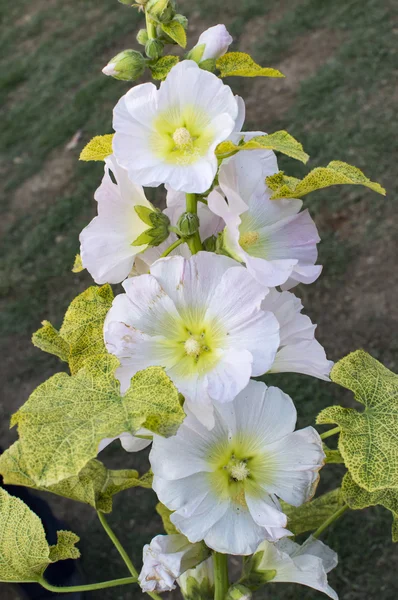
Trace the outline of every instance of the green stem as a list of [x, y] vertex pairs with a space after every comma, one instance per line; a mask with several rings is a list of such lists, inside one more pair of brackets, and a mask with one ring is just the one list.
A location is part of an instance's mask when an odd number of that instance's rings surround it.
[[338, 426], [334, 428], [321, 434], [320, 437], [322, 440], [327, 438], [340, 432], [341, 430], [342, 429]]
[[[123, 547], [115, 534], [109, 525], [103, 513], [97, 510], [98, 517], [105, 531], [115, 546], [127, 567], [133, 577], [135, 577], [136, 581], [138, 577], [138, 573], [131, 561], [127, 553]], [[147, 592], [149, 596], [155, 600], [162, 600], [158, 594], [151, 592]]]
[[229, 587], [228, 562], [228, 555], [215, 552], [213, 553], [214, 573], [215, 591], [214, 600], [224, 600]]
[[168, 256], [172, 251], [180, 245], [185, 242], [185, 240], [181, 238], [172, 243], [161, 255], [160, 258]]
[[150, 39], [157, 39], [156, 26], [147, 13], [145, 13], [146, 21], [146, 26], [149, 40]]
[[[202, 246], [200, 236], [198, 231], [195, 234], [188, 238], [186, 238], [186, 242], [188, 245], [192, 254], [196, 254], [198, 252], [202, 250]], [[192, 213], [197, 214], [197, 202], [198, 202], [196, 194], [190, 193], [186, 193], [186, 211]]]
[[319, 537], [331, 524], [342, 516], [349, 508], [348, 504], [344, 504], [343, 506], [334, 513], [327, 519], [322, 524], [312, 535], [315, 538], [319, 538]]
[[49, 583], [42, 577], [38, 583], [44, 588], [52, 592], [59, 593], [65, 593], [82, 592], [102, 589], [135, 583], [137, 582], [137, 579], [133, 577], [122, 578], [104, 582], [83, 585], [79, 586], [75, 586], [63, 587], [54, 586]]

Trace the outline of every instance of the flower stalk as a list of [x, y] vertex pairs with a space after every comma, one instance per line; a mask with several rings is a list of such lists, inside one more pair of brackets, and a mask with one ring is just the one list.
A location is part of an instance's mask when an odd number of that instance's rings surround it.
[[[202, 245], [199, 233], [198, 231], [190, 237], [186, 239], [188, 245], [192, 254], [196, 254], [198, 252], [202, 250]], [[198, 200], [196, 194], [192, 193], [186, 193], [186, 212], [190, 213], [197, 214], [197, 206]]]
[[214, 552], [213, 555], [214, 569], [214, 573], [215, 591], [214, 600], [224, 600], [229, 587], [228, 560], [228, 555], [217, 552]]
[[317, 539], [329, 526], [343, 515], [349, 508], [348, 504], [344, 504], [343, 506], [334, 513], [327, 519], [320, 526], [311, 536]]

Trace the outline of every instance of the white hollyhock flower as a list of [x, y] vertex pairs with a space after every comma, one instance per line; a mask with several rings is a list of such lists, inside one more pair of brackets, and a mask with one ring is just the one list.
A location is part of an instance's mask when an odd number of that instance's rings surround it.
[[104, 334], [107, 350], [119, 358], [121, 365], [117, 372], [123, 390], [129, 386], [131, 378], [135, 373], [152, 365], [163, 366], [194, 413], [212, 426], [212, 401], [229, 402], [246, 386], [251, 376], [256, 376], [270, 370], [279, 344], [279, 325], [274, 315], [259, 308], [268, 290], [254, 280], [248, 271], [230, 258], [201, 251], [187, 260], [178, 256], [160, 259], [151, 266], [150, 274], [131, 278], [122, 283], [126, 293], [116, 297], [105, 321]]
[[210, 548], [223, 553], [247, 555], [252, 554], [263, 539], [274, 541], [291, 533], [286, 530], [287, 518], [283, 513], [276, 497], [298, 507], [313, 496], [324, 457], [321, 439], [312, 426], [294, 432], [297, 414], [292, 400], [279, 389], [251, 380], [246, 388], [229, 404], [215, 404], [215, 426], [209, 432], [190, 411], [175, 436], [165, 439], [155, 436], [149, 457], [154, 475], [153, 487], [162, 503], [172, 510], [171, 521], [192, 543], [203, 539]]
[[169, 184], [175, 190], [194, 193], [203, 193], [210, 187], [217, 172], [216, 146], [230, 135], [235, 127], [235, 122], [238, 116], [238, 104], [230, 88], [212, 73], [200, 69], [194, 61], [186, 60], [173, 67], [158, 90], [152, 82], [133, 87], [118, 103], [114, 110], [113, 126], [116, 132], [113, 141], [114, 153], [119, 164], [127, 169], [131, 179], [143, 185], [157, 186], [163, 183]]
[[301, 546], [288, 539], [284, 539], [272, 544], [267, 541], [262, 542], [256, 551], [262, 553], [261, 560], [256, 567], [256, 572], [261, 575], [261, 571], [275, 571], [275, 576], [269, 581], [273, 582], [288, 582], [302, 584], [324, 593], [334, 600], [338, 600], [337, 594], [328, 584], [327, 575], [338, 563], [337, 555], [334, 551], [317, 539], [311, 537]]
[[185, 599], [186, 600], [196, 600], [200, 597], [200, 600], [213, 600], [214, 596], [214, 565], [212, 555], [194, 568], [186, 570], [177, 580]]
[[225, 54], [233, 40], [233, 39], [223, 24], [219, 24], [209, 28], [202, 33], [199, 38], [197, 43], [191, 52], [195, 51], [195, 49], [199, 49], [201, 51], [203, 46], [203, 53], [200, 58], [200, 62], [210, 59], [216, 59]]
[[224, 220], [226, 225], [223, 235], [223, 244], [228, 253], [236, 259], [246, 264], [247, 268], [259, 282], [271, 287], [282, 285], [283, 289], [288, 289], [299, 283], [312, 283], [320, 274], [322, 267], [314, 264], [317, 258], [316, 244], [320, 241], [316, 227], [307, 210], [300, 212], [302, 201], [297, 199], [270, 200], [271, 193], [265, 184], [265, 177], [278, 172], [276, 157], [272, 151], [263, 150], [242, 151], [222, 163], [219, 173], [219, 183], [221, 190], [213, 190], [208, 197], [209, 208]]
[[285, 291], [281, 293], [274, 289], [270, 289], [261, 306], [263, 310], [272, 312], [278, 320], [280, 327], [280, 345], [270, 372], [292, 372], [306, 374], [328, 381], [333, 362], [327, 359], [324, 348], [315, 338], [316, 325], [313, 324], [308, 316], [301, 314], [303, 306], [300, 300], [292, 293]]
[[[146, 198], [142, 187], [131, 182], [128, 177], [127, 171], [118, 165], [114, 157], [110, 156], [105, 159], [105, 173], [100, 186], [97, 190], [94, 197], [98, 204], [98, 214], [80, 234], [81, 252], [82, 263], [97, 284], [112, 283], [118, 283], [127, 277], [133, 265], [135, 256], [146, 249], [146, 245], [133, 247], [132, 243], [149, 227], [139, 217], [135, 210], [136, 206], [152, 207]], [[110, 171], [114, 177], [117, 183], [112, 182]]]
[[188, 569], [194, 567], [206, 558], [209, 552], [203, 543], [191, 544], [184, 535], [178, 534], [172, 535], [159, 535], [152, 539], [151, 543], [143, 547], [143, 566], [138, 578], [138, 582], [144, 592], [159, 592], [170, 591], [176, 588], [175, 582], [177, 578]]

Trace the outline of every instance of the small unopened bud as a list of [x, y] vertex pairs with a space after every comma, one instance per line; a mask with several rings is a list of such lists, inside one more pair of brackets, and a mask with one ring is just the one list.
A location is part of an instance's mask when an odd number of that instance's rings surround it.
[[164, 45], [162, 41], [158, 39], [150, 39], [146, 42], [145, 47], [145, 52], [148, 57], [152, 60], [157, 60], [162, 56]]
[[252, 593], [250, 589], [243, 585], [238, 583], [233, 585], [229, 588], [227, 593], [224, 600], [252, 600]]
[[216, 245], [217, 239], [215, 235], [212, 235], [204, 240], [202, 243], [204, 250], [208, 252], [216, 252]]
[[148, 40], [148, 34], [146, 29], [140, 29], [137, 34], [136, 38], [139, 44], [145, 46]]
[[150, 227], [142, 233], [132, 244], [134, 246], [140, 246], [146, 244], [150, 246], [158, 246], [169, 237], [169, 229], [170, 221], [166, 214], [162, 213], [159, 209], [139, 205], [135, 207], [135, 211], [143, 222]]
[[146, 11], [149, 16], [155, 21], [159, 23], [166, 23], [170, 22], [173, 18], [175, 14], [175, 4], [174, 0], [149, 0], [146, 5]]
[[181, 14], [175, 14], [173, 20], [174, 21], [176, 21], [180, 23], [184, 29], [185, 30], [187, 29], [188, 25], [188, 18]]
[[135, 80], [142, 75], [145, 67], [145, 59], [141, 53], [134, 50], [128, 49], [118, 54], [112, 59], [109, 62], [102, 70], [105, 75], [114, 77], [115, 79], [129, 81]]
[[182, 237], [186, 237], [190, 236], [194, 234], [198, 231], [199, 227], [199, 219], [196, 213], [184, 212], [180, 217], [178, 221], [177, 226], [180, 232]]

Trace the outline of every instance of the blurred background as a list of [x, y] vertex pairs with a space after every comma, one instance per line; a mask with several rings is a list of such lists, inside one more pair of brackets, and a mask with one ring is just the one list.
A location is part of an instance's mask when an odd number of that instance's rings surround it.
[[[282, 156], [279, 167], [300, 178], [310, 168], [336, 159], [352, 163], [388, 190], [386, 199], [360, 186], [337, 187], [308, 196], [306, 203], [317, 223], [322, 240], [319, 251], [324, 270], [318, 283], [294, 290], [304, 301], [306, 313], [318, 324], [318, 337], [333, 361], [361, 346], [393, 370], [398, 371], [398, 277], [397, 264], [398, 236], [396, 191], [398, 126], [393, 114], [397, 104], [397, 67], [398, 15], [395, 0], [199, 0], [179, 0], [177, 8], [189, 18], [188, 48], [195, 44], [200, 33], [212, 24], [225, 23], [235, 39], [234, 49], [249, 52], [260, 64], [281, 69], [287, 79], [231, 79], [228, 83], [246, 100], [247, 127], [268, 132], [285, 129], [300, 140], [311, 157], [308, 167]], [[74, 296], [93, 283], [86, 273], [71, 274], [79, 233], [95, 214], [93, 194], [102, 177], [102, 163], [78, 163], [79, 151], [93, 135], [111, 132], [112, 108], [130, 85], [103, 76], [101, 70], [111, 57], [125, 48], [138, 48], [134, 35], [142, 25], [142, 14], [113, 0], [0, 0], [2, 31], [0, 41], [0, 95], [1, 99], [0, 176], [1, 203], [0, 338], [2, 360], [0, 364], [0, 446], [7, 447], [16, 437], [15, 431], [9, 431], [9, 418], [41, 382], [63, 368], [60, 362], [32, 347], [30, 337], [44, 318], [59, 327], [65, 310]], [[398, 596], [398, 552], [390, 540], [391, 513], [379, 507], [348, 513], [322, 538], [339, 553], [340, 564], [329, 579], [342, 600], [395, 600]], [[90, 507], [46, 495], [57, 514], [81, 537], [82, 564], [88, 583], [128, 575]], [[162, 530], [160, 518], [153, 515], [157, 497], [149, 490], [134, 489], [117, 495], [110, 521], [136, 563], [140, 567], [142, 546]], [[350, 394], [337, 386], [303, 376], [285, 375], [266, 378], [268, 383], [278, 385], [292, 395], [298, 409], [300, 426], [311, 424], [316, 413], [330, 403], [354, 404]], [[279, 584], [257, 592], [257, 598], [316, 600], [324, 596], [302, 587]], [[147, 457], [127, 454], [114, 443], [103, 457], [109, 466], [147, 469]], [[94, 600], [124, 600], [144, 597], [137, 586], [93, 592], [88, 596]], [[332, 464], [322, 471], [321, 492], [336, 487], [344, 470]], [[12, 600], [18, 597], [10, 585], [0, 584], [0, 598]], [[148, 195], [158, 202], [164, 201], [163, 192], [151, 190]]]

